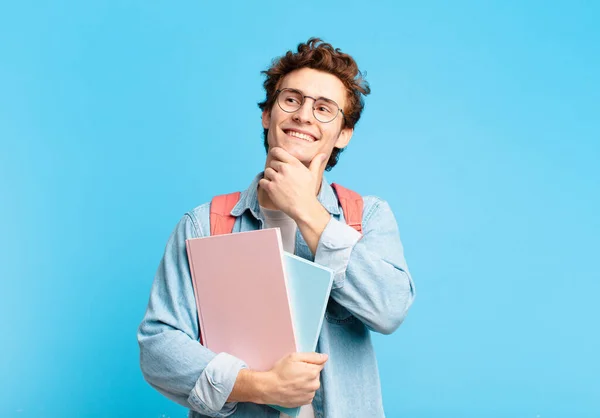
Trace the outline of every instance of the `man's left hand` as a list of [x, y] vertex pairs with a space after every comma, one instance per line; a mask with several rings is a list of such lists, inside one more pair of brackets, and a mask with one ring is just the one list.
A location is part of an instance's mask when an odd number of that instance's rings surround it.
[[264, 172], [264, 178], [260, 180], [259, 186], [267, 192], [270, 199], [275, 206], [292, 218], [297, 221], [303, 213], [307, 213], [318, 204], [317, 195], [321, 184], [322, 174], [327, 161], [327, 155], [319, 154], [314, 157], [308, 168], [296, 158], [282, 148], [277, 147], [270, 149], [267, 166]]

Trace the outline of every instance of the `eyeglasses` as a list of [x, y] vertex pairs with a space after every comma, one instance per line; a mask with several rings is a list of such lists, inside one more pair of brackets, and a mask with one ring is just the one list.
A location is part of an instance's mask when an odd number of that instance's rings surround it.
[[284, 112], [291, 113], [295, 112], [301, 108], [305, 102], [305, 98], [311, 98], [314, 102], [312, 108], [315, 119], [322, 123], [328, 123], [332, 121], [337, 117], [338, 113], [341, 113], [345, 123], [345, 116], [343, 111], [334, 100], [326, 98], [316, 98], [304, 95], [301, 91], [295, 89], [285, 88], [284, 89], [276, 90], [277, 98], [277, 102], [279, 106]]

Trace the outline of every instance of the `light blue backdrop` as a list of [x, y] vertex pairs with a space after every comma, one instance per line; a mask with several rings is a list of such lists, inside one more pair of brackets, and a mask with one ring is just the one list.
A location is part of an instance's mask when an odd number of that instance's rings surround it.
[[405, 323], [393, 336], [375, 336], [387, 416], [418, 418], [522, 417], [527, 418], [600, 417], [600, 277], [598, 266], [600, 214], [600, 64], [599, 7], [592, 2], [366, 2], [220, 2], [101, 1], [2, 1], [0, 8], [0, 308], [2, 327], [0, 366], [0, 417], [184, 417], [186, 412], [151, 389], [140, 375], [135, 332], [144, 312], [153, 276], [170, 232], [182, 214], [216, 194], [245, 188], [264, 161], [258, 101], [263, 99], [261, 71], [278, 55], [316, 34], [355, 56], [373, 89], [350, 147], [328, 177], [364, 194], [376, 194], [389, 201], [396, 215], [419, 295]]

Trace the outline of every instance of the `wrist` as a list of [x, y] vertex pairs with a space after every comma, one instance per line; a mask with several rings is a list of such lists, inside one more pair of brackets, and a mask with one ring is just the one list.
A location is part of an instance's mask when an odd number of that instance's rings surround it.
[[249, 402], [258, 403], [257, 401], [260, 397], [260, 393], [262, 392], [259, 374], [258, 372], [247, 369], [241, 369], [238, 374], [232, 391], [227, 401], [230, 402]]
[[272, 390], [273, 384], [273, 378], [271, 372], [267, 371], [268, 372], [253, 372], [253, 389], [252, 398], [251, 402], [259, 404], [267, 404], [271, 403], [270, 397], [271, 398], [270, 394]]
[[330, 216], [329, 213], [322, 205], [319, 201], [315, 199], [315, 200], [308, 205], [304, 207], [300, 210], [292, 217], [299, 227], [304, 226], [308, 226], [313, 225], [316, 223], [322, 224], [324, 221], [326, 226]]

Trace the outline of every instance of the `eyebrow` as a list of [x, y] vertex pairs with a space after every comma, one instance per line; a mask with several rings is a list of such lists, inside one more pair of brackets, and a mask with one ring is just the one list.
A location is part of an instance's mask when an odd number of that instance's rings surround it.
[[341, 109], [342, 107], [338, 102], [330, 98], [323, 96], [319, 96], [315, 97], [311, 95], [306, 94], [304, 91], [298, 88], [292, 87], [286, 87], [282, 86], [278, 89], [282, 90], [283, 89], [292, 89], [300, 92], [304, 95], [308, 97], [312, 97], [317, 100], [320, 99], [325, 99], [332, 102], [337, 104]]

